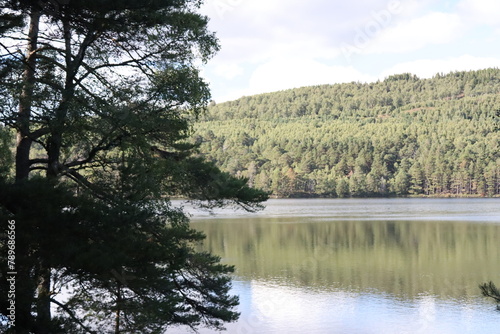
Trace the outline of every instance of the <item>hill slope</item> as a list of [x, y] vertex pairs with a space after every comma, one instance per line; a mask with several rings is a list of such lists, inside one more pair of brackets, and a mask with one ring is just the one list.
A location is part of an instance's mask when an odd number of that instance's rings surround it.
[[458, 72], [423, 80], [408, 74], [392, 76], [383, 81], [369, 84], [356, 83], [315, 86], [247, 97], [210, 107], [207, 116], [196, 125], [194, 140], [200, 143], [200, 152], [230, 173], [248, 178], [251, 185], [270, 191], [277, 196], [329, 196], [333, 197], [366, 196], [419, 195], [494, 196], [500, 194], [500, 133], [499, 129], [500, 91], [500, 69], [489, 69], [470, 72]]

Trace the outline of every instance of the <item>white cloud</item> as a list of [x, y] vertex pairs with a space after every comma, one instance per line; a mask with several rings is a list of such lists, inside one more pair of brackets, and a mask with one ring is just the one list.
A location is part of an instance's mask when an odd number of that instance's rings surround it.
[[390, 75], [394, 74], [407, 73], [407, 72], [415, 74], [421, 78], [430, 78], [439, 73], [447, 73], [455, 71], [461, 71], [476, 70], [495, 67], [500, 68], [500, 58], [482, 57], [476, 57], [468, 55], [464, 55], [459, 57], [444, 59], [424, 59], [408, 62], [398, 64], [385, 71], [381, 74], [380, 79], [383, 79]]
[[[500, 0], [460, 0], [444, 4], [436, 0], [374, 0], [370, 1], [312, 0], [206, 0], [202, 11], [211, 18], [209, 29], [215, 31], [220, 40], [222, 49], [207, 65], [204, 73], [213, 88], [214, 98], [219, 102], [248, 95], [310, 85], [356, 81], [374, 81], [395, 73], [410, 72], [422, 77], [431, 77], [439, 72], [445, 73], [457, 70], [472, 70], [489, 67], [500, 67], [499, 59], [487, 57], [499, 54], [500, 14]], [[474, 30], [479, 25], [488, 28], [490, 33]], [[345, 59], [352, 60], [351, 66], [332, 66], [346, 64]], [[398, 2], [401, 6], [395, 11], [389, 8]], [[350, 59], [353, 50], [357, 58]], [[346, 50], [345, 45], [349, 45], [354, 49]], [[469, 52], [475, 56], [462, 55]]]
[[346, 82], [357, 81], [371, 81], [376, 78], [363, 74], [352, 67], [332, 66], [326, 65], [314, 60], [308, 59], [278, 58], [261, 65], [255, 69], [249, 83], [249, 87], [248, 94], [254, 94], [281, 90], [305, 86]]
[[351, 66], [329, 66], [313, 60], [307, 59], [278, 58], [269, 61], [257, 67], [252, 74], [247, 87], [228, 91], [224, 95], [217, 98], [218, 102], [233, 100], [244, 96], [314, 85], [341, 83], [356, 81], [363, 82], [374, 82], [378, 79], [382, 80], [391, 75], [410, 72], [421, 78], [430, 78], [439, 73], [447, 73], [455, 71], [461, 71], [476, 70], [494, 67], [500, 68], [500, 58], [465, 56], [443, 59], [424, 59], [397, 64], [383, 71], [377, 76], [368, 75]]
[[444, 44], [452, 41], [460, 37], [460, 33], [462, 26], [460, 18], [457, 14], [433, 12], [424, 16], [407, 21], [401, 22], [394, 26], [381, 31], [371, 43], [368, 39], [365, 49], [361, 48], [363, 53], [403, 53], [417, 50], [429, 45]]
[[458, 8], [463, 17], [470, 21], [474, 23], [493, 25], [500, 26], [500, 2], [497, 0], [464, 0], [459, 3]]
[[244, 73], [244, 69], [240, 66], [234, 63], [230, 63], [226, 64], [220, 64], [215, 67], [214, 72], [217, 75], [226, 79], [230, 80], [243, 74]]
[[216, 31], [221, 43], [222, 49], [216, 58], [224, 62], [230, 61], [240, 64], [247, 61], [258, 62], [280, 56], [285, 57], [290, 54], [295, 57], [332, 58], [338, 55], [341, 42], [350, 40], [355, 32], [356, 27], [372, 19], [375, 13], [387, 12], [389, 7], [401, 0], [374, 0], [361, 6], [355, 1], [349, 2], [337, 0], [314, 0], [304, 1], [294, 0], [208, 0], [202, 10], [206, 14], [211, 18], [210, 28]]

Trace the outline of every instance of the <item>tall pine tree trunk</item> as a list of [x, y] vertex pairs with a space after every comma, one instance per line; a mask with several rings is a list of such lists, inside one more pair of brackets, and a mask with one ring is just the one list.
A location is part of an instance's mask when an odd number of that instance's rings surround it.
[[[36, 77], [39, 27], [41, 14], [40, 10], [33, 6], [29, 19], [30, 19], [28, 35], [28, 39], [25, 62], [23, 76], [23, 87], [20, 95], [19, 108], [17, 118], [18, 124], [15, 169], [16, 173], [15, 178], [17, 183], [21, 183], [29, 178], [30, 170], [30, 154], [33, 138], [32, 140], [30, 127]], [[37, 273], [37, 281], [36, 328], [35, 333], [40, 334], [50, 333], [51, 324], [50, 295], [51, 270], [44, 259], [40, 259], [39, 267]], [[20, 315], [21, 319], [27, 319], [31, 318], [31, 304], [16, 310]], [[17, 328], [17, 333], [26, 333], [33, 331], [26, 328]], [[26, 277], [19, 277], [20, 280], [27, 279]], [[22, 220], [18, 222], [22, 225]], [[20, 302], [19, 306], [24, 305]]]
[[28, 36], [28, 41], [23, 76], [23, 86], [20, 97], [17, 121], [18, 128], [17, 133], [16, 162], [16, 182], [20, 182], [28, 178], [30, 170], [29, 158], [32, 141], [30, 133], [31, 110], [33, 102], [33, 94], [35, 81], [36, 63], [36, 55], [38, 39], [40, 17], [41, 15], [39, 10], [34, 8], [30, 16], [30, 22]]
[[[22, 78], [22, 89], [20, 94], [19, 107], [17, 117], [17, 136], [15, 162], [15, 179], [16, 183], [20, 183], [28, 179], [30, 172], [30, 154], [32, 142], [30, 127], [36, 71], [37, 67], [36, 55], [38, 46], [38, 42], [39, 26], [41, 14], [39, 9], [33, 8], [29, 18], [29, 25], [27, 45], [24, 67]], [[31, 297], [33, 293], [33, 287], [29, 284], [24, 284], [30, 281], [30, 269], [21, 261], [23, 249], [18, 250], [20, 257], [17, 280], [19, 291], [15, 292], [19, 300], [16, 304], [16, 315], [17, 321], [15, 331], [18, 334], [32, 333], [34, 329], [34, 324], [32, 320]], [[22, 224], [22, 221], [18, 221], [17, 224]]]
[[[62, 98], [59, 105], [55, 111], [55, 117], [52, 121], [51, 131], [47, 143], [47, 170], [46, 175], [47, 179], [56, 180], [61, 174], [60, 162], [63, 134], [63, 130], [66, 121], [68, 109], [68, 101], [72, 98], [74, 91], [73, 79], [76, 71], [73, 67], [73, 63], [71, 51], [71, 33], [68, 21], [63, 21], [66, 58], [67, 73], [66, 74], [65, 87], [62, 93]], [[51, 333], [49, 328], [51, 324], [51, 304], [50, 300], [51, 294], [51, 265], [42, 258], [40, 260], [38, 277], [37, 320], [37, 334], [47, 334]]]

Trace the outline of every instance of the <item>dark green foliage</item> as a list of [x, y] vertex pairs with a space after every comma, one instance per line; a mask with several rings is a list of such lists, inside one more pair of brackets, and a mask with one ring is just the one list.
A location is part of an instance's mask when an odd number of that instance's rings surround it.
[[[491, 282], [480, 284], [479, 287], [483, 295], [483, 296], [488, 297], [493, 299], [499, 304], [500, 304], [500, 292], [494, 283], [490, 281]], [[500, 309], [499, 305], [498, 307], [496, 308]]]
[[[18, 301], [33, 305], [35, 300], [33, 291], [37, 285], [37, 269], [41, 260], [52, 269], [52, 288], [56, 292], [52, 301], [61, 308], [60, 316], [53, 321], [53, 332], [80, 333], [84, 327], [98, 334], [111, 330], [118, 312], [121, 318], [120, 331], [127, 332], [155, 333], [169, 326], [182, 324], [195, 328], [199, 325], [220, 328], [223, 322], [235, 320], [238, 314], [230, 310], [237, 304], [237, 298], [229, 295], [231, 267], [219, 264], [219, 258], [209, 254], [195, 252], [193, 247], [204, 239], [204, 235], [190, 228], [187, 220], [182, 212], [170, 207], [167, 202], [148, 207], [127, 202], [117, 203], [110, 209], [107, 204], [87, 196], [77, 196], [63, 185], [49, 185], [45, 179], [34, 179], [21, 184], [12, 185], [1, 184], [0, 202], [7, 208], [0, 217], [2, 230], [7, 230], [7, 219], [16, 219], [17, 248], [16, 263], [18, 272], [33, 274], [20, 278], [17, 289]], [[23, 329], [37, 332], [36, 324], [29, 311], [18, 306], [18, 332]], [[57, 297], [60, 291], [70, 288], [74, 292], [66, 302]], [[7, 243], [4, 234], [1, 246], [2, 264], [5, 260]], [[2, 298], [1, 310], [7, 309], [7, 300]], [[2, 277], [6, 276], [7, 266], [2, 266]], [[5, 292], [7, 282], [3, 279], [0, 283]], [[51, 202], [43, 201], [42, 197], [50, 198]], [[76, 324], [78, 329], [68, 330]]]
[[177, 174], [174, 177], [176, 184], [171, 186], [170, 190], [175, 190], [178, 194], [182, 194], [195, 201], [203, 201], [197, 203], [208, 208], [227, 205], [232, 203], [241, 206], [250, 211], [261, 207], [260, 203], [266, 200], [268, 195], [260, 190], [250, 189], [247, 184], [248, 179], [242, 178], [236, 178], [224, 172], [222, 172], [213, 164], [198, 158], [192, 158], [175, 165]]
[[197, 126], [195, 141], [201, 144], [202, 154], [233, 175], [247, 177], [252, 184], [278, 196], [405, 196], [409, 195], [440, 196], [500, 196], [500, 134], [498, 129], [500, 102], [500, 70], [489, 69], [472, 72], [459, 72], [436, 76], [431, 79], [422, 79], [406, 74], [392, 76], [383, 81], [369, 84], [354, 83], [308, 87], [247, 97], [234, 101], [211, 106], [208, 114]]
[[12, 165], [13, 160], [13, 156], [11, 151], [12, 143], [12, 139], [10, 133], [8, 129], [0, 125], [0, 178], [4, 177], [10, 173], [10, 169]]
[[[192, 124], [205, 110], [210, 98], [208, 86], [199, 75], [198, 61], [207, 61], [219, 47], [215, 35], [207, 30], [207, 18], [196, 12], [202, 1], [196, 0], [110, 1], [0, 0], [0, 31], [4, 42], [0, 45], [0, 224], [4, 232], [9, 221], [16, 221], [16, 268], [18, 275], [16, 302], [16, 327], [8, 330], [19, 334], [80, 333], [161, 333], [169, 326], [182, 325], [221, 328], [224, 322], [233, 321], [239, 316], [233, 311], [238, 299], [229, 295], [231, 267], [220, 264], [218, 257], [195, 251], [204, 236], [190, 228], [184, 214], [170, 205], [169, 196], [180, 196], [206, 202], [208, 206], [234, 205], [249, 210], [257, 210], [268, 195], [248, 186], [246, 178], [236, 178], [217, 169], [214, 164], [192, 156], [198, 147], [186, 142], [192, 132]], [[1, 234], [2, 276], [6, 274], [6, 236]], [[7, 296], [7, 280], [1, 279], [0, 295]], [[7, 302], [1, 300], [0, 317], [7, 314]], [[52, 309], [58, 309], [57, 317], [52, 314]], [[16, 142], [9, 136], [15, 132]]]

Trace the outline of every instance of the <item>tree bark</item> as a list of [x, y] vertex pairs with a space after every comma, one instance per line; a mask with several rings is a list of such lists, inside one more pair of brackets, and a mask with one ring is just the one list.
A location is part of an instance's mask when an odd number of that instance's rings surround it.
[[116, 334], [120, 334], [120, 323], [121, 301], [122, 303], [121, 296], [121, 286], [120, 282], [117, 282], [117, 298], [116, 302], [115, 321], [115, 328], [114, 333]]
[[[41, 10], [33, 6], [29, 18], [30, 20], [28, 34], [28, 40], [25, 61], [24, 70], [22, 79], [23, 85], [20, 97], [17, 119], [17, 138], [15, 168], [15, 181], [19, 183], [29, 178], [30, 170], [30, 153], [33, 140], [30, 127], [33, 103], [33, 98], [36, 80], [38, 39]], [[37, 301], [36, 334], [49, 334], [51, 325], [50, 290], [51, 271], [49, 266], [45, 263], [44, 259], [40, 259], [39, 270], [37, 277], [38, 281], [37, 292]], [[25, 332], [25, 329], [20, 329], [19, 333]]]
[[[36, 51], [38, 42], [39, 24], [41, 15], [39, 10], [33, 9], [30, 15], [30, 20], [28, 34], [28, 40], [22, 80], [23, 84], [19, 102], [19, 106], [17, 118], [17, 137], [15, 163], [15, 176], [16, 184], [29, 178], [30, 167], [29, 158], [31, 148], [32, 140], [30, 136], [30, 127], [32, 103], [35, 80], [36, 64]], [[18, 315], [18, 324], [15, 330], [18, 334], [30, 333], [33, 328], [31, 312], [31, 308], [29, 295], [33, 293], [32, 287], [28, 286], [24, 286], [23, 282], [20, 282], [19, 291], [19, 302], [16, 308]], [[20, 279], [29, 280], [26, 276], [30, 273], [21, 269], [18, 272]], [[22, 293], [24, 298], [20, 298]]]
[[30, 170], [30, 165], [29, 158], [32, 141], [30, 134], [31, 111], [33, 102], [33, 96], [36, 71], [36, 54], [38, 39], [40, 18], [41, 14], [38, 9], [33, 8], [30, 17], [30, 22], [28, 34], [28, 41], [24, 68], [23, 77], [23, 86], [20, 97], [17, 119], [17, 131], [16, 162], [16, 183], [28, 178]]
[[42, 259], [40, 263], [40, 267], [38, 275], [37, 300], [37, 314], [36, 325], [37, 329], [36, 334], [47, 334], [51, 333], [51, 300], [50, 302], [51, 294], [51, 271], [50, 266], [47, 265], [43, 259]]

